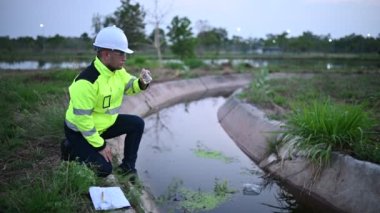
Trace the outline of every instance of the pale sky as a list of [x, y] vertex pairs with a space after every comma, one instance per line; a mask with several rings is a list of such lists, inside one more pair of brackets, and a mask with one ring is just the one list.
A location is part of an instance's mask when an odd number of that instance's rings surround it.
[[[380, 0], [157, 0], [161, 13], [166, 13], [163, 23], [160, 27], [167, 31], [167, 27], [174, 16], [187, 17], [191, 20], [192, 26], [196, 32], [196, 23], [200, 20], [205, 20], [213, 27], [219, 27], [227, 30], [229, 36], [238, 35], [244, 38], [264, 38], [268, 34], [279, 34], [286, 31], [290, 32], [290, 36], [297, 36], [306, 31], [311, 31], [317, 35], [325, 35], [329, 34], [334, 38], [342, 37], [353, 33], [378, 37], [380, 33]], [[93, 15], [97, 13], [102, 16], [110, 15], [121, 5], [120, 0], [0, 0], [0, 36], [18, 37], [23, 36], [53, 36], [57, 34], [64, 36], [79, 36], [86, 31], [91, 36], [93, 32], [91, 27]], [[139, 2], [147, 11], [153, 11], [154, 0], [135, 0], [131, 2]], [[152, 25], [146, 25], [146, 33], [151, 33]], [[151, 17], [147, 15], [147, 21]]]

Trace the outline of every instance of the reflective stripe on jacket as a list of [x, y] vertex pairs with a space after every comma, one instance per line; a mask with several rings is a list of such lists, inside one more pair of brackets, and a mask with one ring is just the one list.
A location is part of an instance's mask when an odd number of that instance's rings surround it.
[[131, 75], [123, 68], [112, 72], [96, 57], [94, 61], [83, 71], [79, 74], [69, 88], [70, 100], [69, 106], [66, 112], [66, 116], [65, 121], [67, 126], [74, 131], [79, 131], [93, 147], [99, 150], [103, 149], [105, 146], [105, 142], [99, 135], [113, 124], [114, 124], [121, 106], [124, 94], [129, 95], [133, 95], [139, 93], [141, 90], [137, 78]]

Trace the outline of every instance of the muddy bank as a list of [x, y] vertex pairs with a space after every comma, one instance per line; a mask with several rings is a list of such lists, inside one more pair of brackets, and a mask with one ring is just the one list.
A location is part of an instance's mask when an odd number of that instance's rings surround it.
[[268, 155], [269, 147], [267, 141], [275, 134], [271, 133], [281, 129], [281, 123], [276, 121], [268, 120], [263, 112], [251, 105], [244, 103], [232, 95], [225, 104], [218, 110], [218, 118], [222, 126], [239, 147], [249, 156], [262, 168], [278, 177], [292, 186], [317, 199], [327, 203], [340, 210], [346, 212], [380, 212], [380, 207], [379, 203], [380, 199], [380, 165], [364, 161], [360, 161], [348, 156], [336, 153], [332, 154], [331, 166], [322, 171], [320, 175], [316, 177], [315, 170], [311, 164], [301, 156], [295, 156], [285, 148], [281, 149], [278, 156], [273, 154]]

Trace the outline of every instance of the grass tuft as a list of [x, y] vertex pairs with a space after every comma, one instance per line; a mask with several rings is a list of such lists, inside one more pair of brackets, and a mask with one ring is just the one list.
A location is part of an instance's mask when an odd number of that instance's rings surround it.
[[368, 141], [368, 132], [373, 126], [373, 122], [370, 118], [370, 116], [360, 105], [354, 106], [350, 105], [336, 104], [328, 100], [323, 102], [315, 101], [311, 104], [305, 104], [296, 106], [289, 118], [287, 124], [287, 128], [284, 135], [288, 139], [296, 139], [295, 146], [304, 152], [311, 161], [323, 166], [330, 162], [331, 152], [338, 150], [347, 154], [353, 154], [357, 147], [364, 148]]

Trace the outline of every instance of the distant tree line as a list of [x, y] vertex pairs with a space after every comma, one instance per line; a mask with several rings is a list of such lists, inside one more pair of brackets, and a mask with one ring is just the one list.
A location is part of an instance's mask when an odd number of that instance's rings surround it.
[[45, 51], [51, 52], [52, 51], [71, 51], [75, 50], [79, 51], [83, 51], [87, 50], [92, 47], [92, 38], [89, 37], [87, 33], [83, 33], [80, 37], [64, 37], [57, 34], [57, 35], [51, 37], [37, 36], [37, 38], [29, 37], [21, 37], [12, 39], [7, 36], [0, 37], [0, 52], [6, 51], [7, 53], [18, 52], [29, 52], [33, 51], [37, 53]]
[[145, 31], [146, 22], [144, 22], [146, 13], [139, 3], [132, 4], [129, 0], [121, 0], [121, 6], [111, 15], [104, 17], [95, 14], [92, 19], [92, 25], [95, 33], [90, 37], [87, 33], [83, 33], [80, 37], [64, 37], [57, 35], [50, 37], [37, 36], [37, 38], [29, 37], [21, 37], [12, 39], [8, 37], [0, 37], [0, 51], [16, 52], [19, 51], [87, 51], [91, 49], [93, 38], [99, 30], [106, 26], [115, 25], [124, 30], [128, 37], [132, 49], [139, 50], [142, 52], [153, 52], [154, 48], [160, 48], [159, 54], [170, 51], [181, 59], [188, 58], [193, 58], [197, 56], [206, 57], [217, 57], [222, 53], [252, 54], [271, 53], [304, 53], [308, 52], [329, 53], [376, 53], [380, 54], [380, 33], [377, 37], [352, 34], [338, 39], [332, 39], [330, 35], [316, 35], [309, 31], [303, 33], [302, 35], [290, 37], [288, 33], [274, 34], [269, 34], [264, 38], [251, 38], [245, 39], [239, 36], [233, 36], [229, 38], [226, 29], [209, 26], [206, 21], [200, 22], [199, 32], [194, 36], [190, 20], [186, 17], [181, 17], [175, 16], [166, 30], [161, 28], [156, 21], [155, 28], [151, 33], [146, 36]]

